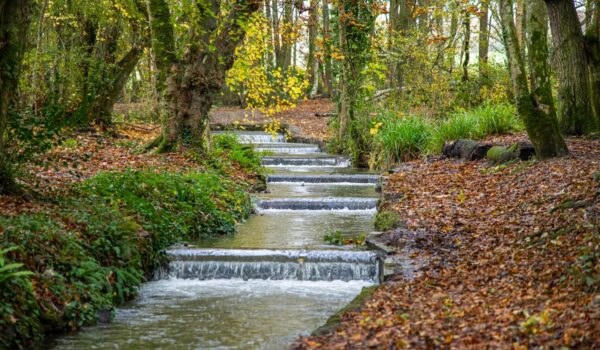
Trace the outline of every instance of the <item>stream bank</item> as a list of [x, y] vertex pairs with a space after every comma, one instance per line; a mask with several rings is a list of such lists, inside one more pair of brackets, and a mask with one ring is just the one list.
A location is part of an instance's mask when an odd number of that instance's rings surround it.
[[[238, 139], [253, 144], [255, 149], [271, 149], [271, 155], [262, 160], [276, 175], [267, 179], [267, 192], [255, 197], [256, 214], [237, 227], [237, 234], [211, 239], [189, 240], [185, 246], [166, 251], [170, 261], [166, 268], [157, 272], [152, 281], [143, 285], [138, 299], [117, 309], [115, 322], [107, 326], [87, 328], [78, 334], [57, 339], [55, 349], [128, 347], [135, 348], [149, 344], [167, 349], [185, 347], [249, 349], [279, 349], [287, 346], [300, 334], [307, 334], [325, 322], [327, 318], [348, 303], [365, 287], [378, 284], [382, 270], [381, 261], [376, 253], [356, 250], [351, 246], [335, 246], [324, 241], [324, 235], [328, 233], [350, 238], [372, 231], [372, 219], [375, 213], [378, 196], [375, 190], [377, 176], [360, 173], [351, 168], [348, 159], [321, 153], [319, 145], [286, 143], [278, 136], [266, 143], [265, 134], [242, 133]], [[332, 163], [322, 159], [336, 159]]]

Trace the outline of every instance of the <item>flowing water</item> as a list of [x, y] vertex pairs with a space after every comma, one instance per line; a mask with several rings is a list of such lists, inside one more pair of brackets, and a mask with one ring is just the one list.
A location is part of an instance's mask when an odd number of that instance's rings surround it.
[[236, 234], [194, 242], [167, 251], [170, 261], [168, 265], [155, 272], [154, 279], [141, 287], [139, 299], [117, 308], [113, 323], [86, 328], [76, 334], [60, 337], [53, 345], [57, 349], [283, 349], [301, 334], [307, 334], [325, 322], [327, 318], [351, 301], [365, 287], [379, 282], [382, 267], [380, 258], [373, 252], [356, 250], [352, 247], [328, 245], [323, 239], [325, 233], [338, 232], [346, 236], [370, 232], [378, 198], [375, 188], [379, 177], [354, 170], [347, 158], [323, 154], [318, 145], [284, 143], [286, 137], [258, 132], [237, 133], [241, 142], [251, 144], [258, 150], [269, 151], [269, 156], [263, 157], [263, 164], [276, 172], [268, 177], [268, 192], [257, 195], [255, 199], [257, 214], [238, 226]]

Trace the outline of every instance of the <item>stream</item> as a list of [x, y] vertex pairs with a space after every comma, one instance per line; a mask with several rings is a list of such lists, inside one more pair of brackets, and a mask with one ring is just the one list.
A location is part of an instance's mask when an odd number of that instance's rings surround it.
[[349, 159], [324, 153], [316, 144], [287, 143], [282, 135], [273, 136], [262, 132], [237, 132], [239, 140], [269, 154], [263, 157], [263, 165], [274, 170], [268, 179], [268, 192], [255, 195], [256, 214], [238, 226], [235, 235], [205, 239], [166, 251], [170, 259], [168, 266], [155, 272], [154, 280], [142, 284], [139, 298], [117, 308], [113, 322], [85, 328], [76, 333], [59, 337], [52, 345], [56, 349], [283, 349], [297, 337], [310, 333], [359, 294], [362, 288], [380, 282], [381, 261], [374, 252], [327, 244], [323, 239], [324, 234], [334, 232], [349, 236], [371, 232], [378, 196], [375, 189], [379, 177], [351, 167]]

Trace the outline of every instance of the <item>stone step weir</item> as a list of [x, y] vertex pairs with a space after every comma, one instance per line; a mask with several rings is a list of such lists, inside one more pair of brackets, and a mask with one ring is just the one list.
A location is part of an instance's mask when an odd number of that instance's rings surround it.
[[349, 159], [344, 157], [330, 156], [304, 157], [280, 156], [266, 156], [262, 158], [262, 163], [264, 166], [275, 167], [289, 167], [293, 166], [304, 167], [337, 167], [346, 168], [351, 166], [351, 163]]
[[277, 154], [306, 154], [317, 153], [321, 152], [319, 145], [314, 144], [296, 143], [261, 143], [257, 144], [253, 144], [256, 151], [265, 152], [269, 152]]
[[256, 144], [285, 143], [286, 139], [285, 135], [279, 133], [273, 134], [268, 133], [261, 131], [212, 131], [211, 134], [214, 135], [221, 135], [225, 134], [237, 136], [239, 142], [247, 144]]
[[376, 283], [380, 282], [380, 276], [382, 269], [382, 260], [376, 253], [368, 251], [314, 250], [222, 249], [186, 249], [171, 249], [166, 252], [170, 260], [168, 266], [158, 270], [155, 274], [155, 279], [164, 279], [171, 278], [204, 280], [221, 279], [244, 279], [322, 281], [330, 281], [337, 280], [348, 281], [355, 280], [370, 281]]
[[274, 174], [268, 176], [267, 181], [269, 183], [284, 183], [329, 184], [377, 184], [380, 176], [375, 174], [297, 174], [299, 175], [291, 174]]
[[256, 204], [256, 208], [258, 212], [262, 212], [270, 210], [316, 210], [325, 211], [340, 210], [349, 211], [353, 210], [372, 211], [376, 210], [378, 198], [348, 197], [349, 198], [337, 197], [329, 197], [325, 198], [292, 198], [270, 199], [259, 200]]

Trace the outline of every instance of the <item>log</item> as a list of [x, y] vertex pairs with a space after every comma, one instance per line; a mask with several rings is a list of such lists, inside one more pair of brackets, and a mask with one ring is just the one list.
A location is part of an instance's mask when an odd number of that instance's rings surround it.
[[316, 112], [315, 115], [315, 117], [334, 117], [338, 114], [331, 112], [328, 113], [324, 112]]
[[487, 152], [493, 145], [486, 143], [481, 143], [473, 140], [465, 139], [460, 139], [449, 143], [445, 143], [443, 147], [442, 152], [446, 157], [463, 159], [471, 161], [478, 160], [485, 158]]
[[508, 147], [497, 145], [493, 145], [489, 143], [483, 143], [467, 139], [461, 139], [454, 141], [445, 143], [442, 149], [442, 154], [447, 157], [452, 158], [457, 158], [471, 161], [483, 159], [487, 157], [492, 163], [501, 164], [513, 159], [528, 160], [535, 156], [535, 150], [531, 144], [515, 144]]
[[518, 143], [508, 147], [500, 146], [494, 146], [489, 149], [487, 153], [487, 157], [490, 163], [497, 165], [506, 163], [512, 160], [519, 158], [519, 147]]

